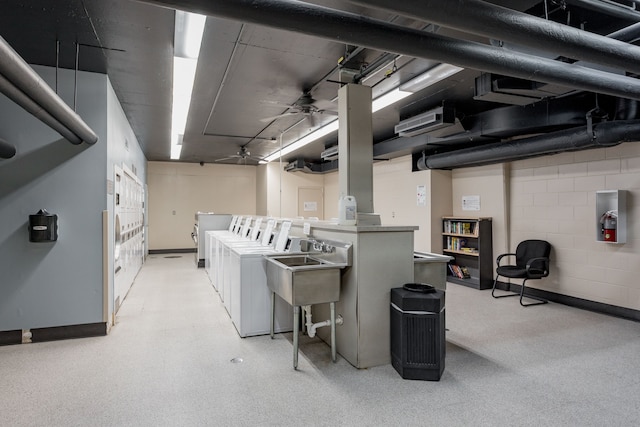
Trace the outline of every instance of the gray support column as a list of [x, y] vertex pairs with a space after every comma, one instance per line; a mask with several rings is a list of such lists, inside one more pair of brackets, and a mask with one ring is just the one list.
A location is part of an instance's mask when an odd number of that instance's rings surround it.
[[367, 213], [373, 213], [373, 180], [372, 176], [373, 148], [372, 125], [372, 92], [370, 87], [356, 84], [348, 84], [339, 89], [338, 96], [339, 126], [338, 136], [339, 150], [339, 180], [340, 196], [350, 195], [356, 198], [358, 212]]

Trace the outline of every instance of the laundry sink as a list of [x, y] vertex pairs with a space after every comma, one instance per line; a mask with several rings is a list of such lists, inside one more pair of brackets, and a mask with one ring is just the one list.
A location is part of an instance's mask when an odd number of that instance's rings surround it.
[[324, 241], [316, 247], [323, 247], [322, 251], [314, 253], [266, 256], [267, 284], [270, 290], [278, 295], [293, 306], [299, 306], [338, 301], [340, 290], [340, 274], [342, 269], [350, 265], [351, 261], [351, 243]]
[[270, 290], [278, 295], [293, 306], [299, 306], [338, 301], [340, 290], [340, 271], [345, 265], [333, 263], [305, 255], [300, 256], [279, 256], [267, 257], [267, 284]]
[[308, 255], [299, 255], [297, 256], [286, 256], [274, 257], [278, 263], [283, 264], [284, 266], [292, 268], [308, 266], [315, 266], [328, 263], [327, 262], [313, 257]]
[[341, 274], [341, 269], [351, 265], [351, 243], [311, 239], [306, 239], [301, 247], [315, 251], [299, 254], [266, 256], [267, 285], [271, 292], [271, 337], [274, 338], [274, 324], [275, 298], [276, 294], [293, 306], [293, 344], [294, 348], [293, 365], [297, 370], [298, 360], [298, 332], [301, 307], [324, 303], [329, 303], [330, 309], [331, 344], [332, 362], [336, 362], [336, 312], [335, 305], [340, 296]]

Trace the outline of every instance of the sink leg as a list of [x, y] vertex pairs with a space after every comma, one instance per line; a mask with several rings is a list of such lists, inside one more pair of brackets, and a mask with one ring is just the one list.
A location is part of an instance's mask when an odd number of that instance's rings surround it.
[[275, 292], [271, 292], [271, 303], [270, 312], [271, 316], [270, 321], [270, 331], [271, 339], [274, 339], [274, 330], [275, 306]]
[[298, 342], [300, 311], [300, 306], [294, 306], [293, 330], [293, 344], [294, 348], [293, 353], [293, 363], [294, 369], [297, 369], [298, 363]]
[[331, 332], [331, 346], [332, 360], [334, 364], [336, 361], [336, 319], [335, 306], [335, 302], [330, 302], [330, 316], [331, 326], [330, 324]]

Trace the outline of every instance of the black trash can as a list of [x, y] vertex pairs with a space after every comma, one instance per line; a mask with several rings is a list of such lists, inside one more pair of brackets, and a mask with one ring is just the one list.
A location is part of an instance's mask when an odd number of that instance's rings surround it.
[[429, 285], [416, 283], [411, 283], [399, 288], [391, 288], [390, 323], [392, 365], [404, 379], [439, 381], [444, 370], [445, 364], [445, 292]]

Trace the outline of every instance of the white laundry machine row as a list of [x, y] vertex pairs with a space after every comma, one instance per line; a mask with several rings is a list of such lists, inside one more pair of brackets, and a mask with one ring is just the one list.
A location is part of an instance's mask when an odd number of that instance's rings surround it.
[[[241, 233], [212, 231], [207, 233], [208, 242], [209, 269], [208, 274], [222, 301], [239, 335], [243, 337], [267, 334], [270, 330], [270, 318], [271, 294], [267, 286], [265, 253], [270, 255], [290, 252], [292, 248], [299, 251], [299, 239], [289, 237], [290, 221], [284, 221], [274, 234], [275, 220], [268, 220], [263, 230], [260, 217], [251, 228], [251, 218], [245, 218], [237, 228]], [[292, 330], [292, 306], [277, 296], [274, 328], [275, 332], [287, 332]]]

